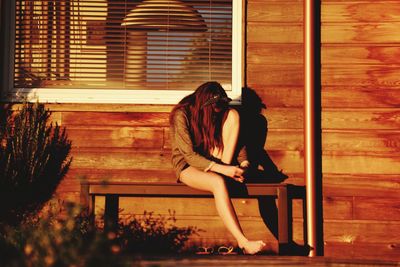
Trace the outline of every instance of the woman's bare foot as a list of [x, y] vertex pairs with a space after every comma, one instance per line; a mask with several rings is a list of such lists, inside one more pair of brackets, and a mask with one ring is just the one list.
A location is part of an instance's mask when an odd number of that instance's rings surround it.
[[252, 255], [257, 253], [261, 251], [266, 244], [263, 241], [259, 240], [257, 241], [248, 241], [241, 244], [239, 244], [239, 246], [243, 251], [246, 254], [250, 254]]

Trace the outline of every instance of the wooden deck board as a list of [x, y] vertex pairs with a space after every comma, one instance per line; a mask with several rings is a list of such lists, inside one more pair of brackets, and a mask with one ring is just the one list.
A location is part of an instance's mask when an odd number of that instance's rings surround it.
[[317, 257], [313, 258], [305, 257], [270, 256], [245, 256], [241, 255], [235, 256], [231, 255], [227, 256], [207, 256], [165, 257], [150, 257], [146, 259], [140, 259], [138, 266], [146, 267], [149, 266], [180, 266], [184, 267], [186, 266], [190, 267], [199, 266], [399, 266], [399, 262], [384, 260], [376, 260], [354, 259], [349, 260], [343, 259], [335, 259], [324, 257]]

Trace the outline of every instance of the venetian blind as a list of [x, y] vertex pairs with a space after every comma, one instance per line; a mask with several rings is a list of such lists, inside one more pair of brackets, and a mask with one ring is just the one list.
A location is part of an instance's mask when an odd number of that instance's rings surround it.
[[19, 0], [16, 4], [16, 28], [14, 82], [15, 88], [72, 88], [115, 89], [155, 89], [188, 90], [193, 89], [203, 82], [211, 80], [219, 81], [229, 89], [232, 77], [232, 0], [56, 0]]

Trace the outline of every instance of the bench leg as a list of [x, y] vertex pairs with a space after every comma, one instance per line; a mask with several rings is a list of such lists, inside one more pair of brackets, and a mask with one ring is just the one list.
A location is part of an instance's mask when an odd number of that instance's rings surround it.
[[82, 184], [81, 187], [81, 192], [80, 199], [82, 208], [85, 214], [89, 219], [92, 224], [94, 224], [94, 203], [95, 199], [94, 195], [90, 195], [89, 190], [89, 185], [85, 184]]
[[117, 195], [106, 195], [105, 201], [104, 222], [104, 230], [107, 231], [114, 230], [117, 228], [118, 222], [119, 200], [119, 196]]
[[285, 187], [279, 187], [278, 190], [278, 231], [279, 253], [281, 253], [288, 244], [289, 240], [288, 218], [288, 203], [287, 188]]

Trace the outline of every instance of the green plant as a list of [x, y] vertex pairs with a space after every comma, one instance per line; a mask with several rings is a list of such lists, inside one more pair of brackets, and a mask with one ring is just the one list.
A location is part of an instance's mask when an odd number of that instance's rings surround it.
[[46, 110], [43, 104], [35, 103], [37, 104], [25, 103], [19, 111], [15, 112], [7, 111], [3, 111], [0, 130], [0, 220], [8, 224], [18, 224], [26, 218], [40, 210], [43, 206], [52, 196], [58, 185], [67, 172], [71, 163], [72, 159], [69, 155], [71, 147], [71, 141], [68, 140], [65, 128], [61, 129], [56, 123], [55, 127], [50, 121], [50, 111]]
[[190, 235], [195, 234], [199, 231], [196, 227], [191, 226], [185, 227], [178, 227], [175, 225], [176, 221], [174, 212], [169, 211], [170, 215], [166, 217], [159, 214], [156, 218], [152, 212], [146, 212], [142, 215], [128, 218], [126, 223], [120, 221], [118, 233], [119, 233], [118, 240], [126, 252], [130, 253], [153, 254], [164, 254], [181, 252]]
[[0, 242], [3, 246], [3, 250], [0, 246], [0, 255], [5, 255], [0, 260], [0, 266], [17, 266], [21, 267], [28, 266], [34, 267], [51, 266], [116, 266], [124, 266], [124, 259], [119, 256], [116, 241], [110, 238], [104, 233], [92, 227], [87, 218], [81, 216], [80, 207], [73, 203], [62, 203], [60, 210], [57, 205], [47, 210], [42, 211], [41, 216], [32, 216], [17, 226], [3, 225], [2, 231], [0, 231]]
[[55, 203], [52, 199], [39, 216], [32, 216], [17, 226], [5, 225], [0, 229], [0, 266], [16, 266], [20, 267], [53, 266], [99, 267], [104, 266], [131, 266], [137, 254], [151, 254], [156, 255], [180, 252], [191, 234], [197, 233], [195, 227], [186, 227], [180, 228], [175, 225], [175, 218], [173, 212], [167, 217], [160, 216], [156, 217], [151, 213], [146, 213], [141, 216], [133, 216], [127, 219], [125, 223], [120, 222], [115, 232], [111, 231], [107, 232], [100, 228], [96, 228], [79, 206], [73, 203]]

